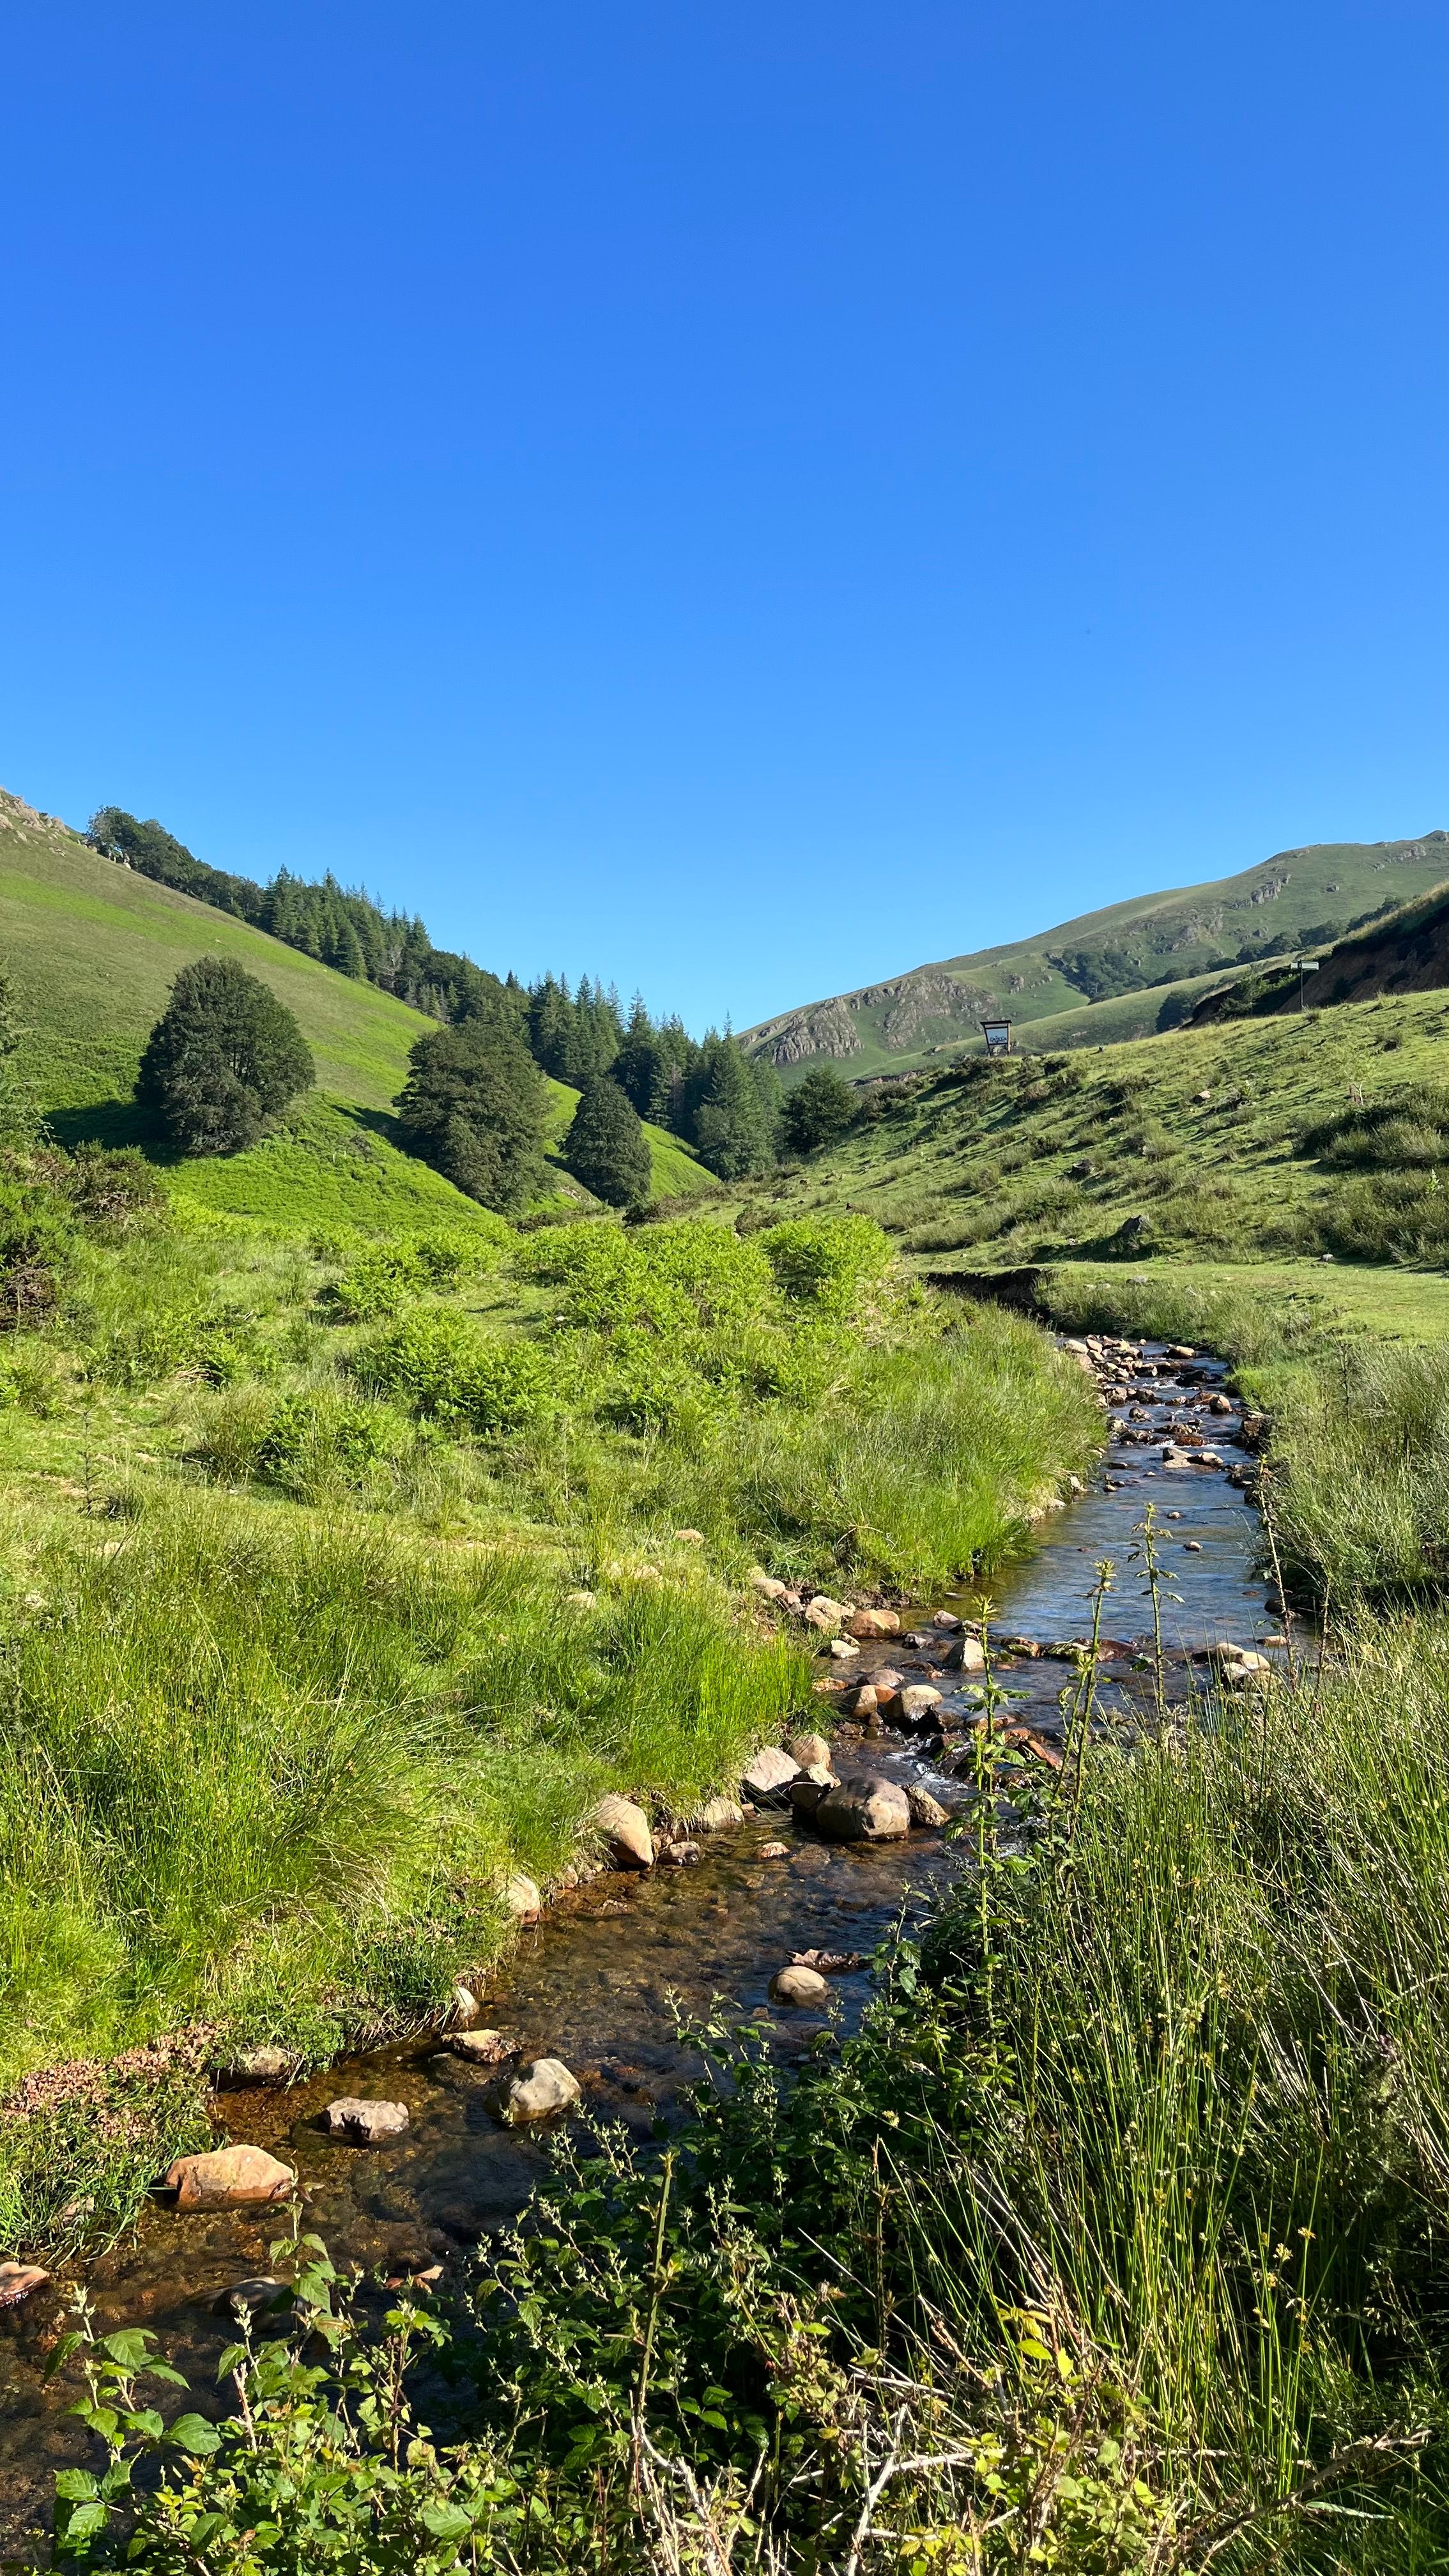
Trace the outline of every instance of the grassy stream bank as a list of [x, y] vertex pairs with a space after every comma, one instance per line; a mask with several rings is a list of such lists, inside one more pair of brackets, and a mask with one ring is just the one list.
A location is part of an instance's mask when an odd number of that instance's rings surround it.
[[0, 2228], [14, 2253], [55, 2248], [123, 2222], [169, 2156], [203, 2132], [203, 2069], [267, 2041], [306, 2064], [437, 2018], [460, 1971], [484, 1967], [510, 1933], [501, 1889], [520, 1866], [544, 1885], [568, 1862], [600, 1793], [621, 1788], [667, 1818], [688, 1814], [810, 1702], [813, 1665], [797, 1632], [779, 1634], [742, 1581], [752, 1563], [838, 1591], [934, 1585], [1022, 1546], [1032, 1503], [1090, 1458], [1097, 1423], [1076, 1375], [1030, 1326], [934, 1300], [902, 1279], [878, 1230], [857, 1218], [788, 1224], [741, 1237], [726, 1223], [514, 1229], [484, 1215], [445, 1232], [304, 1238], [169, 1210], [132, 1157], [39, 1155], [13, 1163], [0, 1188], [0, 1262], [17, 1316], [0, 1367], [8, 1498], [0, 1543], [0, 1959], [7, 2009], [0, 2028]]
[[[1268, 1494], [1299, 1585], [1330, 1600], [1331, 1651], [1261, 1692], [1190, 1712], [1135, 1749], [1093, 1725], [1084, 1681], [1071, 1758], [1043, 1793], [983, 1731], [981, 1780], [1036, 1816], [1026, 1851], [984, 1800], [972, 1824], [976, 1865], [920, 1950], [897, 1949], [864, 2031], [784, 2092], [748, 2030], [712, 2035], [721, 2084], [661, 2166], [606, 2138], [562, 2151], [555, 2187], [513, 2239], [489, 2249], [462, 2305], [443, 2321], [404, 2298], [381, 2334], [349, 2324], [349, 2300], [315, 2255], [296, 2271], [303, 2339], [237, 2361], [250, 2414], [198, 2435], [127, 2545], [102, 2493], [74, 2489], [71, 2558], [151, 2569], [722, 2569], [934, 2571], [1192, 2569], [1431, 2570], [1449, 2555], [1445, 2231], [1449, 2168], [1444, 1888], [1449, 1864], [1449, 1628], [1438, 1605], [1433, 1526], [1445, 1382], [1436, 1351], [1359, 1344], [1251, 1301], [1188, 1311], [1172, 1282], [1133, 1283], [1126, 1309], [1098, 1280], [1058, 1280], [1063, 1317], [1215, 1338], [1274, 1411]], [[461, 2383], [467, 2443], [439, 2449], [409, 2414], [397, 2363], [441, 2334]], [[120, 2466], [155, 2446], [146, 2427], [110, 2437]], [[122, 2362], [95, 2356], [102, 2399]]]

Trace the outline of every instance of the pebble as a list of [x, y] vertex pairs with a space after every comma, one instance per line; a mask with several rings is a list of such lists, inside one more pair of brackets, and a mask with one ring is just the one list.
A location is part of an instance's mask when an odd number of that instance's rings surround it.
[[790, 1845], [783, 1841], [775, 1840], [761, 1846], [758, 1856], [762, 1861], [773, 1861], [788, 1858], [790, 1854]]

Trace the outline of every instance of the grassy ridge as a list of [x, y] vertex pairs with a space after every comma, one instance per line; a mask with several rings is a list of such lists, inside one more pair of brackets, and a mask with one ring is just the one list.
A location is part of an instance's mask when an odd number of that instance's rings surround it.
[[[310, 1188], [318, 1191], [317, 1218], [335, 1216], [341, 1183], [358, 1221], [407, 1222], [410, 1209], [426, 1214], [443, 1192], [456, 1212], [460, 1195], [436, 1175], [409, 1173], [391, 1138], [388, 1113], [405, 1080], [409, 1049], [434, 1023], [368, 983], [340, 975], [261, 931], [101, 857], [72, 832], [0, 791], [0, 956], [14, 980], [18, 1016], [26, 1029], [25, 1080], [62, 1139], [147, 1146], [147, 1134], [130, 1101], [141, 1050], [181, 967], [204, 955], [227, 955], [267, 982], [294, 1013], [316, 1062], [318, 1090], [285, 1124], [280, 1139], [219, 1163], [182, 1165], [174, 1183], [207, 1206], [304, 1225]], [[714, 1178], [674, 1136], [647, 1125], [654, 1194], [662, 1199], [713, 1190]], [[587, 1195], [565, 1176], [558, 1156], [579, 1096], [566, 1085], [550, 1081], [549, 1152], [563, 1201], [587, 1204]]]
[[1449, 997], [1434, 992], [1375, 999], [1277, 1020], [1229, 1022], [1084, 1054], [978, 1063], [927, 1077], [840, 1145], [762, 1184], [750, 1203], [778, 1212], [852, 1205], [870, 1213], [924, 1266], [970, 1269], [1078, 1259], [1280, 1260], [1327, 1254], [1338, 1260], [1442, 1264], [1449, 1244], [1449, 1094], [1442, 1080]]
[[[1022, 940], [942, 960], [857, 991], [779, 1015], [745, 1034], [754, 1051], [778, 1057], [787, 1073], [837, 1055], [852, 1075], [897, 1071], [947, 1047], [980, 1050], [979, 1019], [1008, 1012], [1024, 1032], [1036, 1021], [1059, 1021], [1058, 1045], [1103, 1042], [1102, 1014], [1114, 1038], [1147, 1033], [1169, 996], [1180, 1000], [1224, 961], [1257, 954], [1274, 940], [1279, 948], [1323, 943], [1366, 913], [1420, 897], [1444, 876], [1449, 843], [1440, 830], [1416, 840], [1364, 845], [1316, 845], [1282, 853], [1233, 877], [1130, 899]], [[1083, 1007], [1091, 993], [1121, 996], [1125, 1017], [1114, 1000]]]

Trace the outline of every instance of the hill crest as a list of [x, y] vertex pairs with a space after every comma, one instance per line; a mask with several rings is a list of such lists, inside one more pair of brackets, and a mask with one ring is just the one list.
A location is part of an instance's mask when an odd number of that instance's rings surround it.
[[[1160, 988], [1334, 939], [1380, 912], [1387, 914], [1438, 884], [1449, 870], [1449, 834], [1440, 828], [1414, 838], [1370, 844], [1319, 844], [1285, 850], [1234, 876], [1155, 892], [1094, 910], [1027, 938], [948, 957], [772, 1017], [742, 1034], [749, 1051], [773, 1061], [786, 1077], [827, 1058], [845, 1063], [858, 1078], [978, 1044], [981, 1018], [1002, 1015], [1024, 1024]], [[1091, 1040], [1089, 1018], [1080, 1042]]]

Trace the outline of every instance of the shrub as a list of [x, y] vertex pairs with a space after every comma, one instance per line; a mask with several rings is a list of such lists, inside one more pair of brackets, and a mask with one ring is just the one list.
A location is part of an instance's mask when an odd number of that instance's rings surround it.
[[515, 1431], [542, 1419], [553, 1407], [556, 1384], [546, 1355], [532, 1343], [487, 1340], [468, 1319], [446, 1308], [416, 1310], [357, 1354], [352, 1365], [362, 1384], [440, 1424], [482, 1436]]
[[154, 1113], [169, 1144], [183, 1156], [239, 1152], [257, 1141], [267, 1123], [314, 1080], [314, 1064], [293, 1015], [267, 985], [229, 959], [203, 958], [180, 971], [165, 1012], [152, 1030], [140, 1063], [136, 1099]]
[[869, 1217], [847, 1216], [836, 1218], [807, 1218], [784, 1222], [759, 1238], [780, 1289], [787, 1298], [842, 1314], [852, 1309], [865, 1283], [881, 1279], [889, 1267], [893, 1255], [882, 1231]]
[[501, 1226], [496, 1237], [444, 1230], [412, 1237], [382, 1238], [364, 1246], [350, 1261], [340, 1277], [324, 1294], [327, 1302], [343, 1321], [364, 1322], [394, 1311], [406, 1298], [431, 1288], [444, 1288], [496, 1266], [500, 1244], [513, 1242], [512, 1230]]
[[357, 1484], [372, 1464], [396, 1446], [397, 1420], [381, 1407], [324, 1391], [294, 1393], [273, 1403], [255, 1451], [252, 1471], [260, 1480], [300, 1499], [313, 1499], [333, 1486]]
[[587, 1084], [579, 1101], [564, 1148], [566, 1166], [593, 1195], [614, 1207], [639, 1206], [648, 1196], [652, 1179], [649, 1149], [637, 1111], [616, 1082], [603, 1073]]

